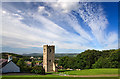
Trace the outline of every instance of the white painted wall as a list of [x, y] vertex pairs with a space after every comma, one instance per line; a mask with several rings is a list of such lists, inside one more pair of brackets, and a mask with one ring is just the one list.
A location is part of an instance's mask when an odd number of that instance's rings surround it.
[[[2, 68], [2, 73], [15, 72], [20, 72], [20, 68], [14, 63], [11, 61], [9, 63]], [[0, 70], [1, 70], [1, 69], [0, 68]]]

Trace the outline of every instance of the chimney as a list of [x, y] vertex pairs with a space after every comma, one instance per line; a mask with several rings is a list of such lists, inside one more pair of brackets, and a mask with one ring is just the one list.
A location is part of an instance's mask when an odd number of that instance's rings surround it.
[[10, 55], [8, 55], [8, 61], [9, 63], [12, 59], [12, 56]]

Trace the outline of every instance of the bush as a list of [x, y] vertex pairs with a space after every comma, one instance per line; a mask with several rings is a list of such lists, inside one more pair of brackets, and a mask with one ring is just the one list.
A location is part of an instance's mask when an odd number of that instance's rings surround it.
[[32, 67], [31, 73], [32, 71], [32, 73], [41, 74], [45, 74], [45, 71], [42, 66], [36, 66]]
[[17, 61], [17, 66], [19, 66], [21, 68], [25, 66], [26, 66], [26, 64], [23, 58], [19, 58], [18, 63]]
[[26, 72], [27, 73], [31, 72], [32, 68], [33, 67], [28, 66], [24, 66], [20, 68], [21, 72]]

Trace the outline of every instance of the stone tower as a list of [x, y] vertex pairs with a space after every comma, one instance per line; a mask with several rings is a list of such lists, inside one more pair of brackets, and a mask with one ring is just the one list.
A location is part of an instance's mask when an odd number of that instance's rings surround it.
[[43, 67], [45, 70], [45, 72], [56, 72], [57, 70], [55, 66], [55, 62], [54, 64], [55, 58], [55, 46], [53, 45], [44, 45], [43, 48]]

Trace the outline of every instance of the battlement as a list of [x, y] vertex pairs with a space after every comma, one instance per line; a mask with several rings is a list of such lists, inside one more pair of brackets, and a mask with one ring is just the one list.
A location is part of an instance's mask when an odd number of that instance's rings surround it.
[[50, 46], [56, 46], [54, 45], [43, 45], [43, 47]]

